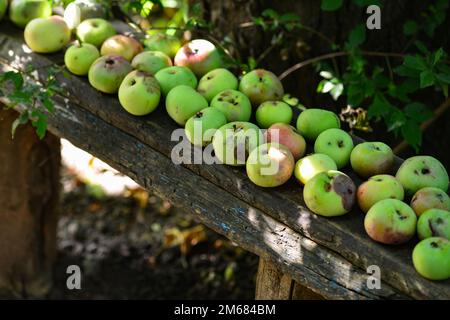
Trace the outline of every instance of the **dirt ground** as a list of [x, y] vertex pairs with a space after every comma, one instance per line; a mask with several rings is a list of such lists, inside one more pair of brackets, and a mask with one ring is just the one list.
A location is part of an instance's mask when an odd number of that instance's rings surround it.
[[[82, 182], [69, 168], [63, 167], [63, 186], [71, 185], [62, 195], [62, 207], [58, 230], [58, 256], [55, 274], [55, 284], [49, 298], [56, 299], [247, 299], [253, 299], [258, 257], [239, 248], [226, 239], [200, 224], [182, 210], [174, 208], [167, 202], [139, 188], [127, 189], [119, 194], [111, 196], [105, 193], [101, 186], [95, 184]], [[67, 275], [66, 270], [69, 265], [78, 265], [82, 270], [81, 290], [68, 290], [66, 285]]]

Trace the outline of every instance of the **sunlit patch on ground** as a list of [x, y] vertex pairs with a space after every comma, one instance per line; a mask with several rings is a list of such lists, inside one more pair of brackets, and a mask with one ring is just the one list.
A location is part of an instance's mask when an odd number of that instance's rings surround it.
[[[201, 224], [181, 208], [176, 209], [168, 202], [141, 188], [129, 178], [122, 175], [98, 159], [63, 140], [62, 145], [63, 171], [62, 178], [64, 189], [62, 195], [61, 213], [58, 226], [58, 256], [55, 274], [55, 286], [49, 298], [62, 299], [100, 299], [105, 298], [128, 299], [192, 299], [196, 298], [225, 299], [253, 299], [258, 258], [254, 255], [246, 252]], [[73, 264], [78, 265], [82, 271], [82, 290], [71, 290], [66, 289], [66, 267]]]

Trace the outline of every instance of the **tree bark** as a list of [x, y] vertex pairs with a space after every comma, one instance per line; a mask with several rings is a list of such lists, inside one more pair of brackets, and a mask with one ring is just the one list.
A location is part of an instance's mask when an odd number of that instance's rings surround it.
[[48, 133], [45, 139], [39, 141], [31, 124], [17, 128], [14, 140], [11, 136], [11, 126], [17, 115], [16, 111], [2, 109], [0, 105], [0, 220], [0, 292], [5, 295], [12, 295], [23, 298], [30, 297], [43, 297], [51, 287], [53, 265], [56, 253], [56, 236], [57, 210], [59, 195], [60, 144], [58, 138]]

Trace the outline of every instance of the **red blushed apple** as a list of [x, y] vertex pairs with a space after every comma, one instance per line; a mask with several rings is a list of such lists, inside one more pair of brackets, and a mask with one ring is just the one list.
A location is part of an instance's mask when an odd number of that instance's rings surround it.
[[279, 143], [287, 147], [291, 152], [295, 160], [299, 159], [304, 155], [306, 148], [306, 143], [304, 138], [299, 134], [295, 128], [287, 124], [281, 123], [276, 123], [269, 127], [265, 132], [265, 138], [267, 142], [274, 142]]
[[220, 55], [217, 49], [214, 44], [206, 40], [202, 39], [197, 39], [192, 41], [191, 41], [179, 49], [174, 59], [174, 64], [177, 66], [183, 66], [187, 67], [193, 71], [198, 77], [201, 77], [210, 71], [221, 67], [222, 63]]

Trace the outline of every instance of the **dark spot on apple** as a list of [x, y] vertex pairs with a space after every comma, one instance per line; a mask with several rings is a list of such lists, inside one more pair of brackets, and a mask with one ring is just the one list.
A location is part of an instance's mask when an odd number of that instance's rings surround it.
[[378, 151], [382, 151], [381, 150], [377, 145], [374, 149]]
[[436, 242], [434, 241], [430, 243], [430, 246], [433, 248], [439, 248], [439, 244]]
[[439, 218], [436, 219], [436, 223], [439, 224], [443, 224], [444, 222], [444, 220], [443, 219], [439, 217]]
[[349, 211], [353, 207], [355, 200], [355, 193], [356, 187], [353, 181], [347, 176], [341, 174], [333, 178], [332, 182], [332, 186], [335, 192], [340, 196], [342, 200], [342, 204], [345, 210]]
[[259, 77], [259, 82], [262, 82], [263, 80], [263, 78], [261, 77]]
[[432, 172], [428, 169], [430, 168], [423, 168], [421, 171], [422, 174], [426, 175], [431, 173]]
[[332, 187], [330, 183], [328, 181], [324, 186], [326, 192], [327, 192], [331, 191], [331, 187]]
[[440, 194], [436, 194], [436, 198], [440, 201], [438, 202], [444, 203], [443, 195], [439, 193]]
[[414, 170], [414, 174], [418, 175], [420, 173], [416, 170]]
[[340, 139], [337, 143], [339, 148], [343, 148], [344, 146], [344, 142], [341, 140]]
[[378, 182], [382, 182], [384, 180], [381, 178], [375, 178], [374, 181]]
[[97, 28], [98, 26], [99, 25], [95, 22], [94, 21], [91, 25], [93, 26], [91, 27]]
[[105, 62], [106, 65], [112, 65], [116, 62], [112, 59], [107, 59]]
[[395, 212], [398, 216], [400, 220], [404, 220], [408, 218], [408, 217], [402, 214], [400, 210], [396, 209]]
[[330, 142], [328, 142], [327, 145], [332, 145], [332, 143]]
[[233, 105], [237, 106], [235, 105], [238, 105], [238, 102], [234, 101], [233, 104]]
[[201, 112], [197, 112], [195, 115], [196, 118], [201, 118], [203, 115], [203, 113]]
[[131, 79], [130, 84], [130, 86], [132, 86], [136, 84], [136, 80], [135, 79]]
[[220, 97], [219, 96], [218, 101], [223, 101], [223, 98]]

